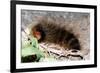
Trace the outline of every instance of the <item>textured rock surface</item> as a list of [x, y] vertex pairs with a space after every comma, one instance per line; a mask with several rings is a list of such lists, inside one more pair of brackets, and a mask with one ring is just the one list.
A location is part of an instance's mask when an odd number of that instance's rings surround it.
[[[80, 42], [81, 46], [81, 47], [83, 50], [83, 52], [86, 52], [87, 49], [88, 53], [90, 51], [88, 51], [90, 48], [90, 44], [89, 46], [90, 42], [90, 17], [89, 13], [85, 13], [71, 12], [60, 12], [46, 11], [38, 11], [26, 10], [22, 10], [21, 13], [21, 20], [22, 28], [25, 28], [23, 29], [27, 28], [27, 26], [33, 22], [38, 22], [40, 16], [41, 17], [47, 17], [49, 21], [53, 21], [59, 24], [60, 25], [61, 25], [65, 26], [67, 30], [71, 30], [71, 32], [73, 32], [78, 38]], [[88, 54], [86, 57], [86, 59], [89, 59], [89, 53]]]

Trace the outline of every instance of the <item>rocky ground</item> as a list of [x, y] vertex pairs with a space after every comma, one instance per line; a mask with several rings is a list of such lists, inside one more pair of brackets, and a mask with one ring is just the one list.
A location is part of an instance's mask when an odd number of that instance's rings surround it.
[[49, 18], [48, 19], [49, 21], [53, 21], [60, 25], [62, 25], [66, 26], [66, 29], [71, 31], [72, 32], [78, 37], [82, 50], [81, 54], [82, 53], [84, 54], [84, 58], [87, 59], [89, 59], [89, 55], [90, 45], [89, 46], [90, 42], [90, 17], [89, 13], [85, 13], [71, 12], [58, 12], [54, 11], [56, 12], [50, 11], [36, 11], [32, 10], [34, 11], [30, 10], [22, 10], [21, 13], [21, 20], [22, 28], [26, 29], [28, 25], [32, 23], [33, 22], [39, 22], [37, 21], [41, 19], [38, 18], [43, 17]]

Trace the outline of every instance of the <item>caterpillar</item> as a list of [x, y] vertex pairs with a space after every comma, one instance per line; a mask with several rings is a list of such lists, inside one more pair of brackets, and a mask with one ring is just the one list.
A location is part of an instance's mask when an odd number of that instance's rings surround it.
[[31, 26], [31, 34], [35, 37], [37, 38], [39, 43], [44, 42], [49, 43], [53, 43], [61, 46], [62, 47], [66, 48], [64, 49], [68, 49], [71, 50], [69, 49], [77, 50], [81, 50], [80, 44], [78, 38], [71, 32], [67, 30], [63, 27], [60, 26], [62, 25], [56, 25], [58, 24], [46, 21], [40, 21], [42, 22], [38, 22], [38, 23], [34, 25], [35, 24], [31, 24], [34, 26]]

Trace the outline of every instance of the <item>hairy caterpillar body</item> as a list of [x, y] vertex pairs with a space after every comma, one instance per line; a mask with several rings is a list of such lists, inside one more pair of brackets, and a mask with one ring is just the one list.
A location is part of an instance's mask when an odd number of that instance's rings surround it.
[[59, 45], [65, 48], [65, 49], [69, 49], [70, 51], [70, 49], [79, 50], [81, 49], [80, 46], [79, 40], [78, 39], [74, 34], [67, 30], [63, 27], [61, 27], [61, 26], [54, 23], [47, 22], [41, 21], [43, 22], [40, 22], [35, 25], [33, 24], [34, 25], [31, 30], [33, 36], [35, 36], [34, 32], [40, 32], [40, 36], [41, 36], [39, 40], [38, 41], [39, 43], [43, 42], [52, 43]]

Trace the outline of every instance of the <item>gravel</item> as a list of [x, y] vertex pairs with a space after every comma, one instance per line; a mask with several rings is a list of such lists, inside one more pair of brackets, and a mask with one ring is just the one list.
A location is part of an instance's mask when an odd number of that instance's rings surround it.
[[90, 42], [90, 15], [89, 13], [75, 12], [64, 12], [50, 11], [41, 11], [37, 10], [39, 11], [35, 10], [21, 10], [21, 20], [22, 28], [26, 29], [28, 25], [32, 23], [33, 22], [38, 22], [39, 20], [39, 18], [43, 17], [48, 18], [49, 21], [53, 21], [57, 23], [58, 24], [65, 26], [67, 30], [69, 30], [75, 34], [78, 38], [82, 49], [82, 52], [85, 53], [85, 55], [84, 53], [86, 59], [89, 59]]

